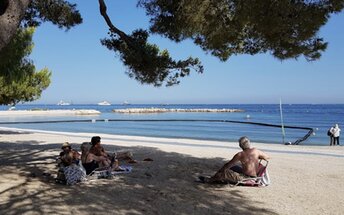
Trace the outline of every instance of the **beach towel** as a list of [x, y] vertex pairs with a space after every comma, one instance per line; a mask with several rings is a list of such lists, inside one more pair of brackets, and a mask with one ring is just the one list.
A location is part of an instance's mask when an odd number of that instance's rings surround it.
[[268, 165], [268, 161], [265, 161], [265, 164], [261, 163], [264, 161], [262, 160], [261, 159], [259, 163], [257, 177], [252, 177], [246, 178], [237, 182], [235, 185], [250, 186], [267, 186], [271, 184], [271, 182], [268, 171], [267, 167]]
[[119, 166], [120, 170], [120, 171], [117, 170], [115, 171], [110, 172], [114, 175], [121, 174], [130, 173], [132, 171], [132, 167], [131, 166], [127, 166], [121, 165], [123, 166]]
[[114, 176], [119, 174], [123, 174], [130, 173], [132, 171], [132, 167], [130, 166], [119, 166], [118, 170], [113, 171], [106, 169], [108, 170], [101, 169], [103, 170], [97, 170], [97, 169], [90, 173], [87, 177], [89, 180], [105, 178], [110, 179]]

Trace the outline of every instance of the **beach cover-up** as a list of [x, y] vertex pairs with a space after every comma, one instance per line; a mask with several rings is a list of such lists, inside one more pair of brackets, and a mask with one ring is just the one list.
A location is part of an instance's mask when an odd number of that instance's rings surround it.
[[66, 167], [64, 167], [64, 173], [66, 180], [66, 184], [69, 185], [73, 185], [79, 182], [87, 181], [86, 180], [86, 174], [85, 170], [79, 165], [73, 164]]

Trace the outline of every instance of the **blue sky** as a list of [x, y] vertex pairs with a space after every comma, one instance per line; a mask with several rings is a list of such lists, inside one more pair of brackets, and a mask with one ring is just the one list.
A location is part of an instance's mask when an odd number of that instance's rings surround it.
[[[280, 61], [267, 54], [251, 56], [247, 55], [233, 56], [226, 62], [220, 62], [217, 58], [205, 53], [190, 41], [186, 41], [177, 44], [159, 36], [151, 36], [150, 41], [157, 44], [162, 48], [167, 48], [175, 59], [183, 59], [189, 56], [198, 57], [204, 65], [204, 74], [193, 74], [181, 80], [181, 84], [171, 87], [155, 87], [141, 84], [125, 75], [125, 68], [119, 58], [100, 44], [100, 39], [106, 37], [108, 29], [103, 19], [99, 14], [98, 1], [75, 0], [70, 2], [77, 3], [84, 20], [82, 24], [68, 31], [61, 30], [49, 23], [45, 23], [37, 29], [34, 38], [35, 47], [31, 56], [37, 69], [48, 68], [52, 71], [52, 82], [49, 88], [43, 92], [42, 97], [33, 103], [46, 104], [54, 104], [61, 100], [72, 102], [76, 104], [91, 104], [106, 100], [114, 104], [119, 104], [126, 100], [133, 104], [152, 103], [183, 103], [187, 104], [194, 103], [200, 104], [277, 103], [281, 97], [284, 103], [344, 103], [344, 75], [343, 71], [344, 65], [344, 27], [344, 13], [332, 16], [328, 23], [321, 29], [320, 34], [329, 44], [327, 50], [319, 61], [313, 62], [308, 62], [301, 57], [297, 60]], [[148, 28], [149, 20], [141, 8], [136, 8], [137, 0], [111, 1], [107, 0], [108, 12], [114, 24], [122, 30], [128, 33], [137, 28]]]

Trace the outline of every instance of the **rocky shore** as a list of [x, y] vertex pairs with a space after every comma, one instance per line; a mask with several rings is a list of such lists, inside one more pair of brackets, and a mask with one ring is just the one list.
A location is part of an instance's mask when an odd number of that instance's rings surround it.
[[176, 112], [212, 112], [216, 113], [223, 112], [244, 112], [244, 110], [238, 109], [178, 109], [160, 108], [127, 108], [125, 109], [113, 109], [112, 111], [116, 113], [122, 113], [126, 114], [135, 113], [157, 113]]
[[90, 109], [82, 109], [62, 110], [44, 110], [38, 109], [40, 110], [14, 110], [0, 111], [0, 116], [32, 116], [30, 115], [39, 116], [45, 116], [52, 115], [50, 116], [63, 115], [96, 115], [100, 114], [100, 112], [96, 110]]

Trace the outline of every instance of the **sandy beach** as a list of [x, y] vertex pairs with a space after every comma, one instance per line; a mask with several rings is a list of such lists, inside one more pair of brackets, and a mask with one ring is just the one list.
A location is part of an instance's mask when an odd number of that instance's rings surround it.
[[[327, 146], [289, 146], [257, 143], [253, 142], [252, 145], [264, 151], [271, 156], [269, 171], [272, 184], [267, 187], [231, 187], [227, 185], [211, 185], [198, 183], [194, 180], [200, 175], [211, 175], [239, 150], [238, 144], [234, 142], [227, 142], [181, 139], [140, 137], [85, 133], [69, 133], [0, 128], [0, 209], [0, 214], [159, 214], [332, 214], [343, 214], [344, 194], [344, 148], [340, 146], [333, 147]], [[138, 164], [132, 164], [134, 170], [130, 173], [116, 176], [112, 179], [100, 179], [73, 186], [59, 185], [54, 182], [57, 170], [55, 160], [64, 141], [70, 142], [75, 149], [79, 149], [81, 143], [88, 140], [95, 135], [102, 136], [102, 143], [108, 151], [132, 151]], [[142, 161], [149, 157], [154, 161]]]

